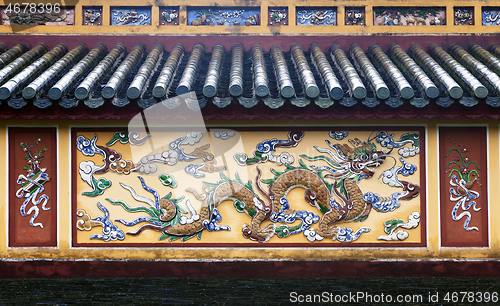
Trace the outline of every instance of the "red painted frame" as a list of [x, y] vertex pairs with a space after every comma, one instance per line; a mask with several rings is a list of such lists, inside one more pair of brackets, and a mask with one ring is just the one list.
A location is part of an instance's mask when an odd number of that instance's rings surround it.
[[[488, 187], [487, 148], [487, 127], [480, 127], [447, 126], [439, 128], [439, 153], [440, 161], [439, 165], [440, 181], [440, 217], [441, 247], [489, 247], [489, 228], [488, 211], [489, 213], [488, 200]], [[470, 209], [472, 216], [470, 227], [475, 226], [479, 227], [479, 232], [474, 230], [470, 231], [463, 229], [465, 217], [458, 221], [453, 221], [450, 214], [452, 208], [457, 204], [449, 200], [450, 195], [449, 193], [450, 187], [448, 175], [444, 173], [446, 165], [450, 158], [444, 159], [450, 148], [458, 145], [450, 145], [450, 138], [459, 142], [469, 148], [472, 154], [480, 158], [480, 160], [473, 158], [480, 166], [480, 179], [481, 187], [474, 186], [473, 190], [480, 190], [480, 196], [476, 201], [481, 210], [477, 212]], [[471, 148], [471, 143], [479, 143], [479, 148]], [[469, 132], [468, 139], [462, 138]]]
[[[58, 200], [57, 185], [58, 179], [57, 175], [58, 171], [57, 150], [57, 132], [56, 128], [16, 128], [8, 128], [9, 142], [9, 172], [8, 176], [9, 186], [9, 221], [8, 225], [9, 233], [9, 247], [56, 247], [58, 244], [57, 238], [58, 222]], [[49, 219], [49, 223], [44, 223], [44, 228], [30, 226], [29, 222], [31, 215], [24, 217], [19, 213], [19, 206], [24, 200], [16, 197], [16, 191], [20, 187], [16, 183], [19, 174], [26, 174], [22, 167], [16, 167], [16, 163], [24, 162], [25, 153], [23, 153], [15, 136], [21, 134], [30, 134], [34, 136], [30, 138], [33, 141], [41, 135], [50, 135], [50, 140], [46, 140], [42, 137], [42, 142], [35, 149], [39, 150], [45, 146], [49, 148], [48, 153], [50, 157], [45, 159], [42, 163], [42, 167], [46, 167], [51, 180], [44, 185], [46, 191], [44, 194], [49, 194], [49, 201], [47, 206], [51, 209], [47, 211], [40, 210], [40, 214], [37, 219], [37, 222]], [[20, 239], [16, 234], [16, 230], [19, 231], [21, 225], [16, 222], [21, 222], [22, 226], [21, 229], [26, 237], [24, 241], [19, 241]], [[28, 208], [32, 205], [30, 201], [27, 207]], [[30, 141], [22, 140], [28, 143]], [[50, 214], [50, 218], [46, 216]]]
[[[184, 248], [209, 247], [216, 248], [221, 247], [244, 248], [284, 248], [301, 247], [305, 248], [310, 247], [351, 248], [372, 247], [394, 247], [398, 248], [405, 247], [427, 247], [426, 199], [426, 179], [425, 170], [426, 158], [425, 154], [426, 150], [425, 145], [425, 129], [419, 126], [375, 127], [368, 126], [366, 127], [349, 127], [349, 130], [356, 131], [382, 130], [389, 131], [399, 131], [407, 129], [419, 131], [420, 137], [420, 165], [418, 166], [420, 170], [420, 209], [421, 221], [419, 226], [421, 238], [421, 242], [417, 243], [392, 242], [382, 243], [323, 243], [319, 244], [307, 243], [203, 243], [190, 244], [174, 243], [116, 243], [112, 242], [104, 243], [79, 243], [77, 240], [76, 216], [77, 204], [77, 193], [76, 184], [79, 177], [78, 172], [74, 171], [71, 178], [72, 186], [71, 220], [72, 234], [72, 247], [110, 248], [123, 247], [146, 248], [163, 248], [167, 247], [176, 248]], [[76, 138], [79, 132], [87, 132], [91, 131], [100, 132], [115, 132], [119, 130], [126, 130], [126, 127], [122, 128], [71, 128], [71, 163], [72, 169], [78, 169], [76, 158]], [[260, 127], [236, 128], [230, 127], [238, 131], [265, 131], [272, 128], [264, 128]], [[310, 131], [327, 130], [320, 128], [315, 128], [303, 127], [304, 132]], [[297, 127], [288, 129], [279, 127], [271, 129], [284, 131], [297, 129]], [[346, 127], [332, 127], [327, 128], [330, 130], [339, 129], [346, 129]]]

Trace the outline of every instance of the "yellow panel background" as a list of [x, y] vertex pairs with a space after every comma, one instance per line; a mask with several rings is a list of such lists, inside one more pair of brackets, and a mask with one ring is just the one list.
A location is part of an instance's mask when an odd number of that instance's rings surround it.
[[[102, 195], [95, 197], [82, 196], [82, 192], [91, 191], [91, 187], [81, 179], [76, 170], [72, 174], [77, 176], [77, 209], [83, 208], [92, 218], [105, 214], [95, 205], [99, 202], [109, 210], [110, 220], [124, 232], [135, 232], [143, 223], [130, 227], [114, 221], [118, 219], [131, 221], [141, 216], [147, 216], [145, 212], [131, 213], [126, 211], [120, 206], [111, 204], [106, 198], [123, 201], [132, 207], [148, 206], [148, 204], [136, 201], [127, 190], [121, 187], [119, 182], [130, 186], [141, 196], [153, 199], [153, 195], [142, 188], [138, 176], [142, 176], [148, 186], [158, 191], [161, 198], [171, 192], [174, 198], [185, 196], [180, 205], [185, 208], [187, 199], [199, 213], [201, 203], [191, 194], [185, 191], [188, 186], [200, 191], [203, 181], [214, 183], [220, 178], [219, 173], [206, 173], [204, 178], [194, 178], [183, 170], [188, 164], [201, 164], [201, 158], [191, 162], [179, 162], [174, 166], [168, 166], [156, 163], [158, 170], [150, 174], [138, 174], [134, 172], [128, 175], [120, 174], [110, 171], [104, 174], [95, 175], [96, 179], [104, 177], [113, 183]], [[230, 200], [222, 202], [218, 208], [222, 217], [218, 225], [230, 225], [231, 231], [209, 232], [205, 229], [200, 240], [193, 238], [185, 242], [164, 240], [158, 241], [161, 233], [157, 231], [146, 230], [137, 236], [127, 235], [123, 241], [104, 242], [98, 239], [89, 240], [92, 234], [102, 234], [102, 227], [95, 227], [90, 231], [77, 231], [77, 241], [82, 247], [86, 243], [101, 243], [108, 246], [118, 246], [122, 243], [150, 244], [154, 243], [163, 246], [178, 244], [221, 243], [227, 244], [249, 243], [260, 244], [244, 238], [241, 231], [242, 225], [251, 222], [251, 218], [245, 214], [237, 212]], [[282, 171], [286, 168], [271, 162], [243, 167], [238, 165], [233, 157], [235, 153], [245, 152], [249, 158], [253, 157], [256, 145], [266, 139], [276, 138], [280, 140], [287, 139], [288, 131], [238, 131], [236, 136], [225, 141], [218, 138], [209, 138], [207, 133], [194, 146], [182, 145], [183, 152], [190, 153], [197, 147], [210, 143], [209, 151], [217, 154], [226, 149], [224, 143], [241, 137], [241, 141], [229, 151], [217, 157], [217, 166], [226, 165], [228, 170], [223, 172], [233, 180], [237, 171], [243, 182], [252, 181], [253, 191], [257, 191], [255, 183], [257, 165], [263, 172], [262, 179], [272, 178], [271, 168]], [[376, 239], [380, 235], [384, 235], [383, 221], [394, 219], [401, 219], [408, 222], [408, 216], [414, 211], [420, 212], [421, 195], [409, 201], [400, 201], [401, 207], [392, 212], [383, 213], [372, 210], [367, 220], [360, 222], [338, 223], [343, 227], [350, 227], [355, 231], [361, 227], [371, 228], [370, 232], [362, 234], [360, 238], [350, 244], [363, 243], [388, 243]], [[348, 139], [358, 138], [364, 142], [371, 135], [375, 135], [377, 131], [368, 130], [361, 131], [349, 131], [349, 135], [339, 142], [329, 137], [329, 131], [304, 131], [305, 135], [295, 148], [277, 148], [274, 156], [286, 151], [295, 157], [294, 166], [298, 166], [299, 154], [313, 156], [321, 154], [313, 147], [329, 148], [325, 140], [329, 140], [333, 143], [348, 143]], [[382, 183], [379, 174], [395, 165], [393, 158], [388, 158], [381, 166], [375, 169], [375, 173], [372, 178], [362, 180], [359, 185], [363, 193], [370, 191], [384, 197], [396, 192], [402, 192], [401, 188], [390, 187]], [[289, 193], [287, 198], [292, 209], [309, 211], [321, 217], [322, 213], [304, 201], [304, 188], [296, 188]], [[406, 180], [414, 184], [423, 185], [420, 181], [420, 154], [405, 160], [417, 167], [417, 171], [409, 177], [400, 176], [400, 180]], [[285, 246], [290, 243], [309, 243], [301, 233], [281, 239], [274, 235], [268, 243], [281, 243]], [[174, 189], [164, 186], [157, 177], [162, 173], [173, 173], [178, 183], [178, 187]], [[122, 154], [122, 159], [131, 160], [132, 156], [129, 144], [116, 143], [110, 148]], [[84, 156], [81, 152], [76, 151], [77, 169], [81, 161], [92, 160], [98, 165], [102, 165], [102, 155], [97, 154], [93, 157]], [[421, 243], [420, 226], [409, 231], [409, 236], [403, 243]], [[104, 146], [113, 136], [113, 132], [97, 132], [98, 136], [97, 145]], [[165, 139], [165, 150], [169, 142], [186, 135], [183, 133], [170, 133]], [[418, 131], [402, 129], [398, 131], [389, 131], [397, 141], [403, 133]], [[94, 132], [80, 132], [75, 136], [82, 135], [89, 139], [94, 136]], [[396, 148], [390, 153], [397, 160], [396, 167], [401, 166]], [[304, 161], [306, 165], [327, 165], [323, 162], [314, 162]], [[325, 243], [331, 243], [332, 239], [311, 243], [316, 246]], [[143, 145], [140, 149], [147, 153], [149, 148]], [[260, 183], [264, 190], [268, 191], [268, 185]], [[383, 149], [377, 142], [377, 150]], [[263, 196], [257, 192], [258, 197], [265, 200]], [[318, 228], [318, 222], [311, 227]], [[399, 242], [392, 242], [396, 247]]]

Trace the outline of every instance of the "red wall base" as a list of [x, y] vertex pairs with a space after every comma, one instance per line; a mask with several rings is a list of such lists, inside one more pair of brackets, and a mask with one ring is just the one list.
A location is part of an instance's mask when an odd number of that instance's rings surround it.
[[173, 262], [167, 261], [57, 261], [49, 260], [15, 261], [0, 261], [0, 278], [140, 278], [144, 277], [163, 278], [176, 278], [180, 277], [193, 278], [328, 278], [337, 277], [341, 278], [352, 277], [500, 277], [500, 260], [484, 261], [451, 261], [446, 260], [418, 261], [363, 261], [359, 260], [321, 261], [226, 261], [222, 262], [180, 261]]

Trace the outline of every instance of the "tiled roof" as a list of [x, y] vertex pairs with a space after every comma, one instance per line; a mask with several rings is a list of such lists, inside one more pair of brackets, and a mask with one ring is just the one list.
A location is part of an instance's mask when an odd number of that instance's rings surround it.
[[[347, 49], [333, 43], [327, 50], [314, 43], [309, 45], [293, 44], [290, 49], [284, 49], [277, 43], [266, 52], [257, 42], [247, 49], [237, 42], [229, 50], [216, 43], [209, 51], [201, 44], [196, 44], [189, 52], [179, 43], [166, 51], [161, 43], [148, 47], [140, 43], [128, 49], [122, 44], [107, 46], [101, 42], [89, 50], [83, 43], [69, 50], [63, 42], [50, 49], [42, 43], [30, 48], [21, 43], [9, 49], [0, 43], [3, 53], [0, 57], [0, 118], [65, 118], [124, 119], [160, 102], [172, 110], [179, 106], [168, 98], [194, 91], [197, 97], [193, 108], [201, 108], [205, 117], [214, 119], [343, 118], [499, 118], [500, 92], [500, 46], [492, 44], [486, 49], [472, 42], [466, 49], [454, 44], [445, 49], [434, 43], [425, 48], [415, 43], [405, 49], [394, 43], [385, 50], [375, 43], [364, 49], [354, 42]], [[179, 119], [184, 116], [182, 112], [176, 112]]]

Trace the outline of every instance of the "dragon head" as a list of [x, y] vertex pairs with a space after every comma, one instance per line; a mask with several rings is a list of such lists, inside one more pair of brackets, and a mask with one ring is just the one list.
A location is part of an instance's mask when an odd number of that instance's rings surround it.
[[384, 162], [386, 157], [384, 151], [377, 151], [375, 144], [360, 141], [358, 138], [348, 139], [352, 147], [346, 144], [336, 144], [336, 146], [344, 156], [348, 159], [351, 164], [350, 169], [353, 173], [358, 174], [363, 174], [367, 177], [373, 176], [374, 172], [373, 167], [378, 167]]

